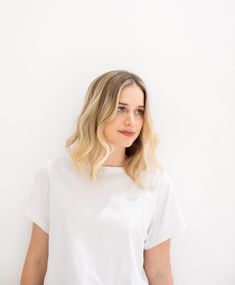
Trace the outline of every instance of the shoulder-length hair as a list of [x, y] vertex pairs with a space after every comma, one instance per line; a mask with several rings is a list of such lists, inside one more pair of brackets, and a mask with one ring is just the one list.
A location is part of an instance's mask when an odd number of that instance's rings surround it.
[[[129, 85], [136, 84], [141, 88], [144, 94], [144, 105], [143, 126], [139, 135], [132, 145], [125, 149], [126, 158], [123, 164], [124, 169], [127, 174], [137, 185], [143, 188], [143, 182], [141, 178], [142, 173], [146, 170], [154, 171], [158, 169], [163, 170], [155, 152], [159, 142], [159, 136], [154, 131], [152, 120], [150, 115], [148, 95], [145, 84], [141, 78], [137, 75], [124, 70], [114, 70], [105, 73], [93, 80], [88, 88], [80, 115], [78, 116], [76, 129], [70, 137], [66, 141], [66, 146], [73, 163], [79, 174], [87, 167], [91, 180], [96, 181], [101, 168], [111, 152], [111, 150], [104, 135], [104, 127], [116, 116], [120, 95], [124, 87]], [[71, 149], [71, 145], [75, 146]]]

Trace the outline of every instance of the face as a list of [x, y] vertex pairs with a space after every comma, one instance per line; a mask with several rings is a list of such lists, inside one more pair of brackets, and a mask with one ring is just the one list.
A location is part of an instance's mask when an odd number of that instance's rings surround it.
[[120, 147], [130, 147], [139, 135], [143, 125], [144, 119], [144, 94], [140, 87], [134, 84], [124, 87], [120, 95], [116, 117], [110, 122], [106, 125], [104, 130], [104, 134], [109, 144], [111, 144], [113, 148]]

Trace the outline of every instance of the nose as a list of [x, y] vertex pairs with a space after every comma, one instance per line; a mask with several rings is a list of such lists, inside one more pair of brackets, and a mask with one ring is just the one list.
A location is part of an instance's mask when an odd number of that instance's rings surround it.
[[134, 114], [133, 113], [129, 113], [125, 119], [125, 125], [132, 126], [134, 126], [136, 124], [136, 120]]

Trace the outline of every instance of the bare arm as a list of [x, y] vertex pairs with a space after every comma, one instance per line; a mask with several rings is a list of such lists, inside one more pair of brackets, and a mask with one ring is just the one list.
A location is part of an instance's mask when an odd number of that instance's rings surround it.
[[30, 242], [23, 269], [20, 285], [43, 285], [44, 279], [46, 272], [47, 268], [48, 252], [48, 234], [44, 231], [38, 226], [37, 226], [34, 222], [32, 228], [32, 233]]
[[144, 251], [144, 267], [149, 283], [149, 285], [173, 285], [173, 281], [170, 260], [170, 239], [167, 240], [152, 248]]

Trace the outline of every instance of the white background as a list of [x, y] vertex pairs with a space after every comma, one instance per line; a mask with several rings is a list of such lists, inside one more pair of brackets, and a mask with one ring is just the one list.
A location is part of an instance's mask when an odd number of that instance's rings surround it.
[[144, 1], [135, 0], [65, 1], [52, 0], [32, 1], [1, 0], [0, 5], [0, 113], [1, 138], [0, 143], [1, 170], [0, 189], [0, 285], [18, 285], [31, 231], [31, 224], [22, 214], [25, 201], [32, 187], [35, 175], [39, 167], [48, 160], [65, 154], [65, 141], [74, 129], [77, 116], [80, 110], [86, 90], [90, 82], [101, 73], [114, 69], [126, 69], [140, 75], [146, 83], [151, 97], [151, 105], [156, 130], [160, 136], [159, 157], [172, 178], [188, 225], [188, 230], [175, 238], [172, 242], [172, 262], [175, 285], [235, 285], [235, 207], [234, 152], [235, 140], [234, 92], [235, 66], [235, 5], [233, 0], [206, 0], [190, 1], [186, 0]]

